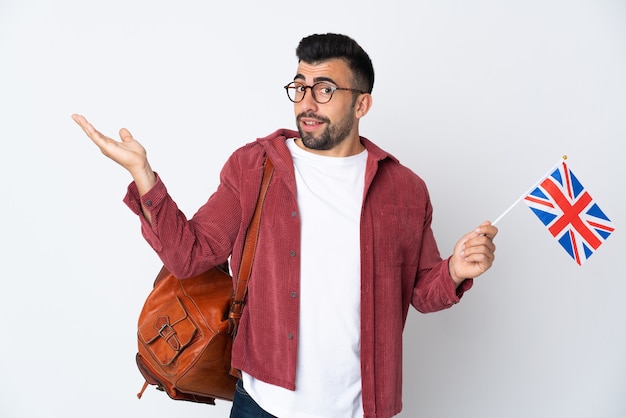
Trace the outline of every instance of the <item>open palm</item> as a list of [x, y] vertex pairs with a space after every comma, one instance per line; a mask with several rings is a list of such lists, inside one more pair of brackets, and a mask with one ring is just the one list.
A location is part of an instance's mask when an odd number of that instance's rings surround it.
[[147, 154], [145, 148], [137, 141], [132, 136], [128, 130], [124, 128], [120, 129], [119, 134], [121, 141], [117, 141], [104, 135], [94, 128], [92, 124], [88, 122], [84, 116], [75, 114], [71, 117], [83, 130], [87, 135], [99, 148], [104, 155], [126, 168], [130, 173], [145, 169], [147, 162]]

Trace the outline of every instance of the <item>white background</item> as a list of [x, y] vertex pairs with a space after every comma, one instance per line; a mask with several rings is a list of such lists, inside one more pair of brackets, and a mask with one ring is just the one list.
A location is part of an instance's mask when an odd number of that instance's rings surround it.
[[362, 132], [427, 180], [435, 209], [434, 227], [443, 256], [449, 254], [456, 239], [485, 219], [495, 219], [565, 154], [574, 172], [618, 229], [581, 268], [575, 264], [522, 202], [500, 221], [496, 264], [452, 310], [424, 316], [412, 310], [405, 330], [404, 417], [532, 418], [626, 417], [626, 291], [624, 258], [626, 101], [626, 3], [619, 0], [469, 0], [265, 2], [152, 1], [0, 0], [0, 202], [2, 271], [0, 297], [0, 408], [1, 417], [228, 417], [229, 402], [213, 407], [176, 402], [150, 387], [140, 401], [134, 396], [144, 382], [134, 364], [136, 319], [161, 263], [141, 237], [138, 221], [121, 202], [129, 177], [125, 171], [105, 158], [70, 119], [72, 112], [85, 114], [100, 130], [116, 138], [119, 127], [127, 127], [147, 148], [152, 163], [183, 210], [191, 216], [216, 186], [219, 169], [233, 149], [282, 127], [294, 128], [293, 108], [281, 87], [295, 75], [297, 42], [309, 33], [340, 32], [354, 37], [371, 56], [375, 67], [374, 107], [362, 124]]

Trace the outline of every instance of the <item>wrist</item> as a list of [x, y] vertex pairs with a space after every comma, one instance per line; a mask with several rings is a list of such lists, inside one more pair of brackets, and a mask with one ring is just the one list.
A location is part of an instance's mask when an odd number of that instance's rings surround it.
[[140, 169], [132, 171], [131, 175], [137, 187], [139, 194], [142, 195], [146, 193], [153, 187], [156, 182], [156, 175], [147, 162], [146, 165]]
[[450, 257], [448, 263], [448, 268], [451, 279], [453, 280], [456, 286], [457, 287], [461, 285], [467, 278], [465, 277], [460, 277], [455, 271], [453, 257]]

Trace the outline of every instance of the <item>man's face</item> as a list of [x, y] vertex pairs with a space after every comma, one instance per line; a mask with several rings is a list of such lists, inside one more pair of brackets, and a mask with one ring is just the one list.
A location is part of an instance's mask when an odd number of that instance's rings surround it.
[[[297, 128], [304, 146], [312, 150], [325, 151], [334, 149], [343, 143], [345, 139], [354, 134], [358, 141], [358, 136], [355, 126], [355, 118], [353, 94], [349, 91], [338, 90], [334, 92], [331, 100], [323, 104], [317, 103], [313, 98], [311, 89], [307, 89], [303, 101], [294, 104]], [[351, 88], [351, 72], [345, 61], [340, 59], [332, 59], [314, 64], [300, 62], [294, 81], [300, 82], [310, 86], [321, 81], [328, 83], [336, 87]]]

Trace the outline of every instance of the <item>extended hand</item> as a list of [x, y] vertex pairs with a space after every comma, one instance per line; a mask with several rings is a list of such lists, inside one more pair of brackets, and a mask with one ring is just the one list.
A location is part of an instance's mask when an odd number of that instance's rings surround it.
[[102, 153], [129, 171], [137, 184], [140, 194], [146, 193], [155, 182], [155, 176], [148, 162], [145, 148], [137, 141], [132, 136], [128, 130], [124, 128], [120, 129], [119, 134], [121, 141], [116, 141], [104, 135], [94, 128], [92, 124], [88, 122], [84, 116], [75, 114], [71, 117], [83, 130], [92, 141], [98, 146]]
[[495, 246], [492, 239], [497, 235], [498, 229], [488, 221], [480, 225], [473, 231], [463, 236], [457, 243], [454, 248], [454, 254], [450, 257], [449, 266], [450, 274], [457, 285], [467, 278], [475, 278], [490, 268], [495, 258]]

